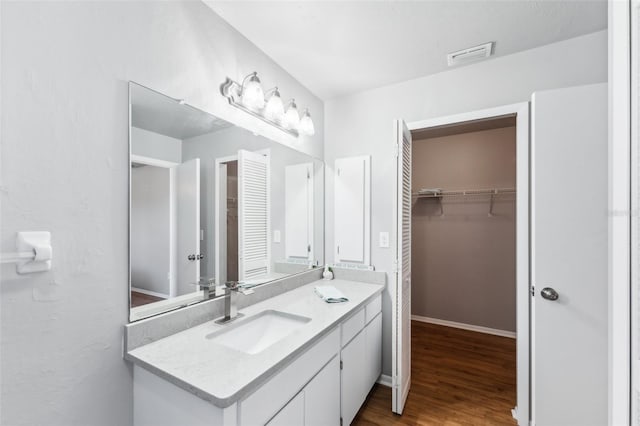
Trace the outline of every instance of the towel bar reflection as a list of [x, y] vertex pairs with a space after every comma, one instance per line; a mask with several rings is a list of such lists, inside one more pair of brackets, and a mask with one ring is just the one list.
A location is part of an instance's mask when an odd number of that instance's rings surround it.
[[16, 252], [0, 253], [0, 264], [16, 263], [16, 270], [18, 274], [47, 271], [51, 269], [52, 254], [51, 237], [49, 232], [18, 232], [16, 239]]

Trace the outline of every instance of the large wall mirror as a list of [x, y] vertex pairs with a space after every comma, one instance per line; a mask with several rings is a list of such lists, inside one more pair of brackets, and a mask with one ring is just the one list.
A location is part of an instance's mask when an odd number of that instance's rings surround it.
[[323, 263], [324, 181], [323, 162], [296, 150], [252, 133], [175, 99], [132, 82], [130, 86], [130, 322], [204, 300], [212, 294], [207, 288], [213, 283], [221, 285], [228, 281], [239, 281], [248, 286], [256, 286], [293, 274], [300, 273]]

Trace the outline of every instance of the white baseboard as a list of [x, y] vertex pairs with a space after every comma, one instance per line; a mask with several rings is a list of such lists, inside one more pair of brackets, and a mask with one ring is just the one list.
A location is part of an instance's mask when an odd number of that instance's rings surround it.
[[383, 386], [390, 387], [391, 389], [392, 385], [392, 380], [391, 376], [390, 376], [383, 374], [379, 377], [377, 383]]
[[468, 324], [433, 318], [415, 315], [412, 315], [410, 319], [421, 322], [434, 324], [477, 332], [499, 336], [504, 337], [512, 338], [516, 339], [516, 332], [509, 331], [496, 329]]
[[131, 291], [140, 293], [152, 296], [159, 297], [164, 299], [168, 299], [169, 295], [144, 289], [139, 288], [135, 287], [131, 287]]

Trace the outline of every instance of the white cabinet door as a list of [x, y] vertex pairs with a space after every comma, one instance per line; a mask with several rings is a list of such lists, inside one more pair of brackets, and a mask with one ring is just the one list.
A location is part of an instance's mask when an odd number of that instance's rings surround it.
[[301, 426], [305, 425], [304, 413], [305, 409], [305, 404], [304, 402], [305, 398], [304, 391], [301, 391], [266, 424], [269, 426]]
[[533, 349], [533, 421], [537, 426], [566, 425], [607, 425], [607, 280], [608, 264], [607, 241], [608, 236], [607, 173], [607, 84], [600, 84], [535, 93], [533, 100], [532, 191], [532, 283], [535, 287], [533, 302]]
[[341, 356], [342, 361], [341, 382], [341, 408], [343, 425], [349, 425], [352, 421], [365, 399], [368, 391], [365, 385], [367, 373], [366, 352], [366, 341], [365, 332], [362, 331], [347, 345], [342, 349]]
[[339, 357], [335, 356], [312, 380], [304, 389], [305, 413], [305, 426], [324, 426], [339, 425], [340, 421], [340, 374]]
[[285, 257], [313, 260], [312, 250], [313, 246], [314, 221], [313, 217], [314, 207], [313, 178], [313, 163], [303, 163], [285, 167]]
[[382, 314], [380, 313], [365, 327], [365, 343], [367, 371], [366, 380], [366, 394], [370, 391], [371, 387], [375, 384], [381, 374], [382, 360]]
[[369, 265], [370, 259], [370, 156], [361, 156], [357, 157], [343, 158], [335, 160], [334, 205], [335, 251], [335, 262], [355, 263]]

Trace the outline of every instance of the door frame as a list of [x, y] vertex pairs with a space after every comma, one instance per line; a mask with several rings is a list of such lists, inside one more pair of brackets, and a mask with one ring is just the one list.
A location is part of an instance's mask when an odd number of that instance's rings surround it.
[[214, 179], [215, 183], [214, 188], [214, 244], [215, 258], [214, 260], [215, 282], [218, 287], [223, 284], [220, 280], [221, 250], [220, 232], [221, 210], [222, 207], [220, 199], [221, 193], [221, 165], [238, 160], [238, 154], [216, 158], [214, 164]]
[[[215, 257], [214, 261], [215, 279], [216, 287], [225, 284], [220, 282], [220, 265], [221, 261], [220, 256], [221, 252], [219, 234], [220, 236], [220, 212], [221, 208], [220, 201], [220, 193], [221, 189], [220, 185], [221, 181], [220, 176], [220, 169], [222, 164], [234, 161], [238, 161], [238, 153], [232, 155], [214, 158], [214, 195], [214, 226], [215, 238], [214, 245]], [[254, 152], [266, 156], [271, 160], [271, 149], [267, 148], [253, 151]], [[272, 249], [271, 244], [271, 235], [268, 240], [270, 254]], [[269, 225], [269, 233], [272, 231]], [[270, 218], [267, 220], [270, 222]]]
[[633, 39], [632, 28], [637, 25], [639, 4], [637, 0], [617, 0], [608, 2], [609, 70], [609, 250], [609, 331], [609, 359], [608, 420], [611, 425], [633, 424], [638, 426], [638, 403], [632, 396], [640, 382], [637, 339], [639, 335], [638, 294], [636, 288], [640, 271], [637, 259], [640, 224], [638, 218], [638, 199], [640, 192], [638, 185], [638, 149], [636, 145], [638, 138], [638, 97], [637, 60], [630, 55], [632, 51], [637, 52], [637, 35]]
[[[517, 372], [517, 406], [512, 413], [520, 425], [528, 425], [530, 418], [530, 396], [531, 392], [530, 383], [531, 360], [530, 353], [531, 325], [530, 316], [531, 312], [530, 301], [530, 165], [530, 102], [522, 102], [513, 104], [406, 123], [410, 131], [463, 122], [512, 115], [516, 116], [516, 229], [516, 301], [517, 313], [516, 324]], [[391, 289], [392, 297], [392, 354], [397, 360], [399, 348], [396, 341], [397, 317], [396, 306], [399, 271], [394, 271], [394, 285]], [[394, 223], [397, 223], [397, 184], [394, 195]], [[399, 236], [395, 230], [395, 248], [398, 249]], [[401, 170], [396, 172], [396, 179], [402, 179]], [[393, 367], [393, 384], [396, 380], [396, 371]]]
[[177, 203], [176, 180], [176, 168], [180, 163], [140, 155], [130, 154], [130, 161], [147, 165], [169, 169], [169, 188], [170, 210], [169, 219], [170, 223], [169, 236], [170, 245], [169, 262], [169, 290], [168, 297], [172, 298], [177, 296]]

